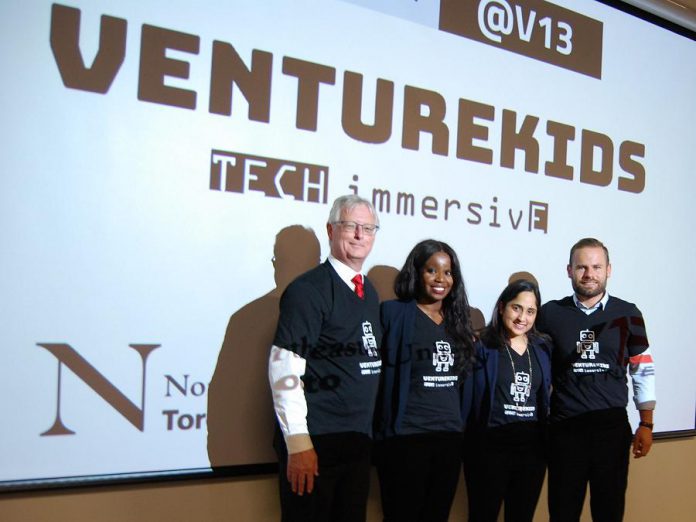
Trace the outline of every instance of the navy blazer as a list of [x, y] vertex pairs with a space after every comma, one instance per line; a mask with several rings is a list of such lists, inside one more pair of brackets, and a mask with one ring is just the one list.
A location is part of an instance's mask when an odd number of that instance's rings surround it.
[[[500, 349], [486, 347], [480, 340], [475, 343], [476, 359], [472, 375], [465, 380], [462, 405], [462, 414], [469, 429], [485, 429], [489, 424], [497, 378]], [[549, 401], [551, 386], [551, 342], [536, 338], [530, 341], [531, 355], [535, 357], [541, 369], [542, 379], [542, 384], [537, 400], [539, 421], [545, 423], [548, 418], [550, 401]]]
[[381, 348], [382, 362], [382, 382], [376, 410], [375, 427], [375, 438], [381, 438], [391, 437], [399, 434], [409, 392], [411, 369], [411, 357], [414, 325], [417, 309], [416, 300], [407, 301], [391, 300], [381, 303], [381, 320], [383, 335]]

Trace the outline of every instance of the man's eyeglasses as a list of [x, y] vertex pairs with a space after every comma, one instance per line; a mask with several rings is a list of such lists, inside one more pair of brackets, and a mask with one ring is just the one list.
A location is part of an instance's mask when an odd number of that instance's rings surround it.
[[372, 236], [379, 230], [379, 226], [375, 224], [360, 224], [353, 221], [338, 221], [333, 224], [340, 225], [347, 233], [354, 233], [359, 226], [365, 235]]

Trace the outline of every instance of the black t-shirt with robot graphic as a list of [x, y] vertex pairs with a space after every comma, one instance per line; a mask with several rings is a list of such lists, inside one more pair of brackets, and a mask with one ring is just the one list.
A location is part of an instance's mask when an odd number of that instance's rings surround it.
[[521, 355], [506, 346], [498, 355], [498, 368], [491, 414], [489, 426], [500, 426], [520, 422], [534, 422], [538, 420], [537, 399], [543, 379], [541, 369], [536, 357], [531, 352], [531, 346]]
[[458, 363], [454, 348], [455, 344], [447, 334], [444, 323], [437, 325], [418, 308], [415, 319], [411, 349], [411, 371], [408, 398], [402, 422], [402, 434], [413, 434], [433, 432], [459, 432], [464, 428], [461, 417], [459, 377], [457, 369]]
[[627, 376], [628, 359], [644, 352], [649, 346], [642, 314], [635, 305], [610, 295], [605, 307], [588, 314], [577, 308], [571, 295], [563, 299], [549, 302], [542, 306], [537, 321], [538, 328], [551, 336], [554, 342], [552, 362], [553, 390], [551, 404], [551, 420], [562, 420], [587, 412], [614, 408], [626, 408], [628, 401]]

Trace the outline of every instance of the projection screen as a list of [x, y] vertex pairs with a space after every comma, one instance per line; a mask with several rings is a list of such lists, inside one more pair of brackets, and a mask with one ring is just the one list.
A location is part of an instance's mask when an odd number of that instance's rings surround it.
[[488, 319], [497, 295], [513, 275], [524, 272], [537, 278], [545, 301], [572, 293], [565, 269], [570, 246], [581, 237], [596, 236], [609, 247], [613, 269], [608, 292], [636, 303], [643, 312], [656, 364], [657, 391], [656, 430], [667, 437], [694, 433], [696, 352], [685, 344], [682, 333], [692, 320], [695, 205], [696, 46], [693, 37], [679, 35], [598, 2], [512, 0], [138, 1], [72, 0], [65, 3], [11, 0], [0, 3], [3, 153], [0, 157], [0, 307], [2, 347], [0, 489], [229, 471], [252, 472], [273, 464], [273, 415], [265, 370], [281, 292], [292, 278], [328, 256], [325, 226], [331, 202], [339, 195], [355, 192], [375, 202], [382, 224], [366, 269], [385, 299], [391, 295], [390, 281], [415, 243], [427, 237], [448, 241], [460, 255], [469, 297], [480, 321]]

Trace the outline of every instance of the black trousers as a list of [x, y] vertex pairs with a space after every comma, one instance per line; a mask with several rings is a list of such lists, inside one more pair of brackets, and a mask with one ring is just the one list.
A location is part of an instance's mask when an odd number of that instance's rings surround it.
[[376, 446], [376, 461], [380, 485], [384, 522], [447, 522], [459, 479], [462, 441], [460, 433], [434, 433], [430, 434], [396, 436], [381, 442]]
[[300, 496], [292, 492], [290, 483], [287, 479], [287, 454], [282, 443], [279, 453], [279, 487], [282, 517], [281, 522], [365, 522], [371, 464], [371, 440], [366, 435], [355, 433], [342, 433], [338, 434], [312, 436], [312, 441], [318, 456], [319, 474], [315, 479], [313, 493]]
[[588, 483], [590, 487], [590, 504], [593, 522], [619, 522], [623, 519], [632, 433], [624, 408], [587, 413], [570, 419], [552, 423], [550, 431], [549, 494], [549, 509], [551, 522], [577, 522], [580, 518]]
[[536, 422], [523, 422], [495, 428], [490, 428], [482, 432], [467, 434], [463, 463], [467, 487], [469, 510], [469, 522], [496, 522], [502, 505], [504, 504], [504, 521], [509, 522], [532, 522], [540, 494], [546, 470], [546, 436], [543, 425]]

